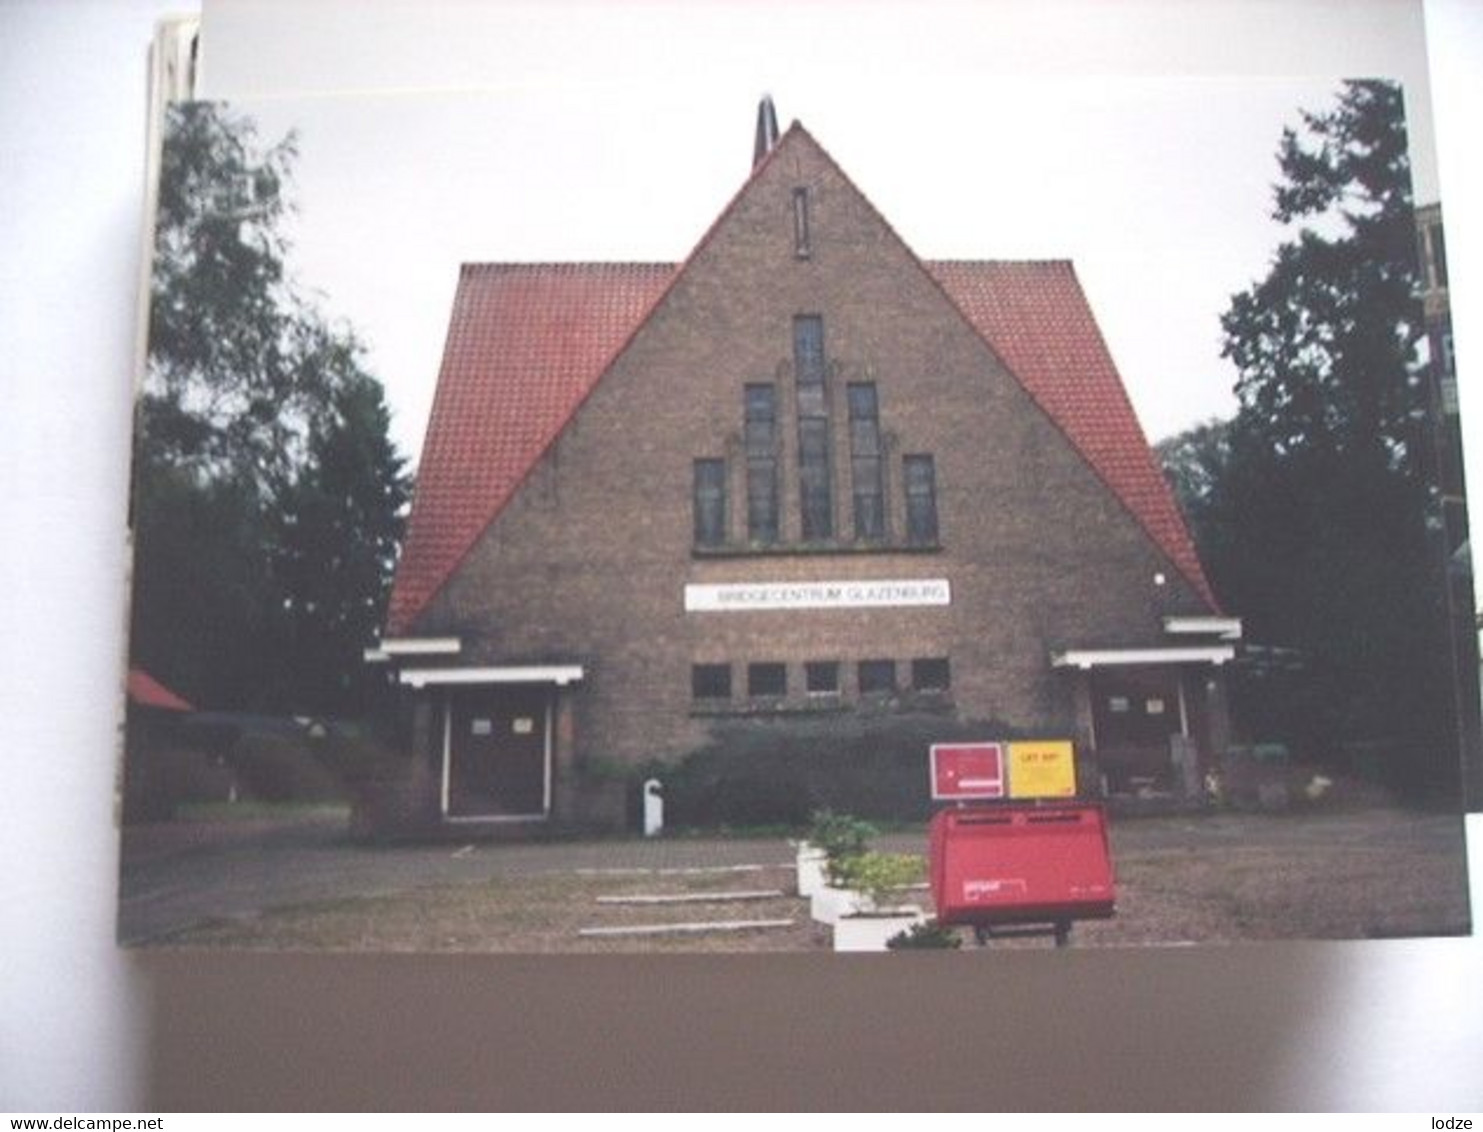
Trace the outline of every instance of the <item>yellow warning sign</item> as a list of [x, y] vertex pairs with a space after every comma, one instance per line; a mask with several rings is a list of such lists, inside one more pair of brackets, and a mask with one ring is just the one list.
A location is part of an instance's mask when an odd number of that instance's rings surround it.
[[1063, 740], [1013, 742], [1009, 744], [1009, 797], [1014, 798], [1061, 798], [1074, 797], [1076, 793], [1074, 750], [1072, 742]]

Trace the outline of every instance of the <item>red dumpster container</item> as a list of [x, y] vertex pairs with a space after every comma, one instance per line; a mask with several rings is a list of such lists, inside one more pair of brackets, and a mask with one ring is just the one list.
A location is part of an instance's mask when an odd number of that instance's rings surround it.
[[930, 823], [930, 880], [939, 923], [975, 926], [982, 935], [1002, 925], [1052, 924], [1061, 943], [1073, 919], [1109, 918], [1114, 914], [1115, 890], [1104, 811], [1099, 804], [1070, 804], [970, 807], [938, 811]]

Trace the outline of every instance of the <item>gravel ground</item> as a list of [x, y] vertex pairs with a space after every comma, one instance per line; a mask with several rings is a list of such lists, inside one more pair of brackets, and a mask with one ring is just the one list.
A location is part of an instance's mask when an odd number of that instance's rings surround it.
[[[793, 895], [793, 871], [784, 867], [755, 870], [684, 875], [561, 873], [503, 875], [484, 882], [433, 886], [397, 896], [351, 899], [275, 911], [261, 916], [202, 925], [166, 940], [169, 945], [286, 950], [339, 950], [497, 952], [508, 953], [763, 952], [829, 949], [829, 929], [810, 920], [807, 903]], [[699, 934], [583, 937], [580, 929], [717, 921], [787, 921], [788, 925]], [[597, 898], [629, 895], [706, 894], [770, 889], [784, 894], [768, 899], [647, 906], [599, 903]]]
[[[267, 839], [281, 850], [276, 865], [308, 861], [303, 880], [340, 859], [347, 896], [323, 899], [313, 885], [269, 884], [261, 852], [254, 855], [248, 906], [208, 912], [140, 940], [154, 946], [288, 950], [551, 952], [752, 952], [828, 950], [830, 930], [809, 920], [807, 903], [795, 897], [787, 844], [781, 839], [586, 843], [374, 851], [371, 855], [326, 840], [324, 829], [307, 844], [280, 830]], [[1072, 946], [1115, 946], [1305, 938], [1336, 939], [1465, 933], [1469, 924], [1461, 819], [1387, 808], [1345, 813], [1148, 818], [1114, 823], [1112, 833], [1119, 906], [1115, 919], [1076, 925]], [[160, 883], [162, 872], [200, 885], [214, 868], [229, 877], [247, 842], [239, 837], [223, 848], [163, 851], [160, 840], [134, 864], [133, 880]], [[699, 935], [581, 937], [580, 928], [713, 920], [788, 920], [788, 926]], [[598, 898], [640, 894], [709, 894], [770, 889], [786, 894], [768, 899], [639, 906], [600, 902]], [[914, 834], [879, 838], [881, 849], [921, 852], [925, 837]], [[994, 941], [992, 947], [1048, 947], [1048, 939]], [[381, 889], [366, 890], [378, 860]], [[124, 892], [128, 909], [131, 870], [126, 863]], [[928, 893], [913, 897], [930, 909]]]

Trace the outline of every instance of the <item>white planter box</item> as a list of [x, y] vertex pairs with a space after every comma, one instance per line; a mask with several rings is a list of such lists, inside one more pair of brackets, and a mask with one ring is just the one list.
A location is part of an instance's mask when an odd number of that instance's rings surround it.
[[887, 941], [917, 923], [926, 922], [927, 916], [918, 906], [906, 906], [884, 913], [852, 914], [841, 916], [834, 925], [834, 951], [839, 952], [882, 952], [887, 950]]
[[861, 910], [865, 905], [866, 899], [863, 894], [857, 891], [824, 885], [812, 894], [810, 901], [810, 914], [814, 920], [823, 923], [833, 925], [843, 916], [849, 915]]
[[826, 873], [827, 855], [825, 851], [805, 841], [798, 844], [796, 854], [797, 893], [801, 897], [810, 898], [826, 885]]

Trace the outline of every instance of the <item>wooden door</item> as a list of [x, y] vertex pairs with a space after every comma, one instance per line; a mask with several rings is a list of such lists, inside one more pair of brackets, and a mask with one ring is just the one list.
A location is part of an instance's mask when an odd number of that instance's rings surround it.
[[548, 809], [549, 743], [548, 731], [551, 690], [543, 685], [504, 685], [487, 688], [454, 690], [450, 707], [446, 807], [448, 817], [544, 817]]
[[1092, 677], [1093, 719], [1098, 760], [1115, 790], [1126, 788], [1132, 778], [1154, 779], [1160, 786], [1169, 786], [1172, 771], [1170, 738], [1184, 733], [1184, 712], [1180, 698], [1179, 675], [1175, 669], [1128, 667], [1096, 670]]

